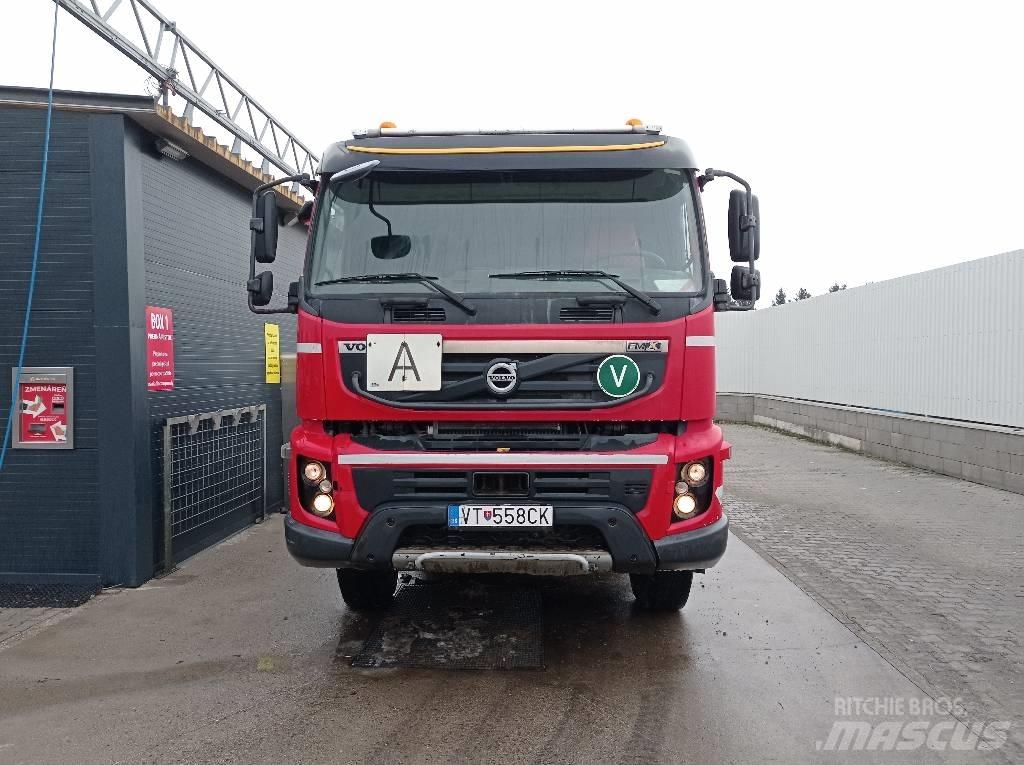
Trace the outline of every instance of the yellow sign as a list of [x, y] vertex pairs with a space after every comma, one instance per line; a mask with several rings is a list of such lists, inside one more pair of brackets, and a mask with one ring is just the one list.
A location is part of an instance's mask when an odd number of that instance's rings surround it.
[[265, 323], [264, 328], [265, 350], [265, 383], [281, 383], [280, 347], [280, 341], [279, 326], [271, 323]]

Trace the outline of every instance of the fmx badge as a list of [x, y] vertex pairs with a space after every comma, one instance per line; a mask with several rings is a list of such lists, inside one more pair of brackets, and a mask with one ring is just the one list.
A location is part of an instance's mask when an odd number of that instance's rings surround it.
[[441, 386], [442, 339], [440, 334], [372, 334], [367, 336], [366, 351], [367, 386], [370, 391], [414, 391], [439, 390]]
[[600, 388], [605, 394], [614, 398], [621, 398], [631, 394], [639, 387], [640, 373], [637, 363], [629, 357], [624, 355], [614, 355], [605, 358], [598, 367], [597, 374], [597, 381]]

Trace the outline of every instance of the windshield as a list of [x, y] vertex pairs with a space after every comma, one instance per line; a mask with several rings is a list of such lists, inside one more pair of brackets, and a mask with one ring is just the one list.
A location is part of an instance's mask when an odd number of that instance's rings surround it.
[[700, 293], [703, 286], [701, 254], [688, 172], [670, 169], [630, 171], [379, 172], [328, 191], [326, 206], [319, 215], [309, 282], [313, 295], [332, 295], [429, 291], [429, 287], [414, 282], [370, 283], [363, 282], [323, 283], [354, 276], [404, 273], [429, 274], [457, 293], [477, 295], [535, 292], [616, 292], [622, 289], [606, 279], [493, 278], [495, 274], [542, 270], [602, 270], [647, 293]]

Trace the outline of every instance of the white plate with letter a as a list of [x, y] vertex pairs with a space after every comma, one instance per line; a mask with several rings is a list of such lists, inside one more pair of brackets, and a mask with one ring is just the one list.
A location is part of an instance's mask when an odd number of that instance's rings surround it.
[[368, 334], [367, 339], [366, 354], [367, 388], [371, 391], [435, 391], [441, 389], [442, 338], [441, 334]]

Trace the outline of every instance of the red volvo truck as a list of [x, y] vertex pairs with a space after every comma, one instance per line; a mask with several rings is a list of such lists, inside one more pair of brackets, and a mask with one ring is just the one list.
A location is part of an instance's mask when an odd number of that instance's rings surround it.
[[[683, 607], [694, 575], [716, 564], [726, 550], [728, 522], [721, 504], [724, 464], [731, 451], [715, 423], [715, 311], [751, 309], [759, 294], [757, 200], [744, 180], [724, 171], [699, 170], [686, 143], [633, 119], [622, 128], [586, 130], [404, 131], [386, 123], [328, 147], [316, 177], [291, 176], [254, 192], [248, 294], [253, 312], [297, 312], [296, 400], [300, 425], [292, 431], [286, 547], [302, 565], [336, 568], [343, 600], [354, 609], [381, 608], [391, 601], [399, 571], [514, 572], [565, 575], [607, 571], [628, 574], [638, 603], [656, 611]], [[255, 265], [274, 261], [279, 221], [274, 184], [301, 183], [315, 195], [300, 215], [310, 229], [303, 273], [290, 287], [287, 305], [272, 308], [273, 276]], [[729, 247], [734, 266], [730, 286], [711, 274], [700, 196], [707, 182], [724, 175], [745, 186], [729, 195]]]

